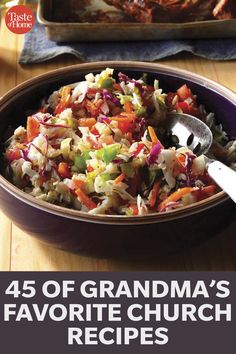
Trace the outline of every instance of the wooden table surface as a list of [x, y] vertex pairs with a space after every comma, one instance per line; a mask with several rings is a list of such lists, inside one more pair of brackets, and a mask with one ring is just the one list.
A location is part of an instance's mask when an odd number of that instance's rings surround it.
[[[165, 259], [157, 259], [148, 261], [139, 260], [99, 259], [76, 255], [49, 247], [42, 244], [19, 229], [0, 211], [0, 271], [7, 271], [117, 271], [152, 270], [236, 270], [236, 235], [224, 235], [228, 237], [216, 237], [186, 252], [166, 257]], [[59, 58], [49, 62], [41, 64], [20, 66], [17, 61], [22, 46], [23, 38], [21, 35], [15, 35], [9, 32], [3, 23], [0, 32], [0, 96], [23, 81], [50, 70], [73, 64], [78, 63], [78, 60], [68, 56]], [[205, 76], [221, 83], [235, 91], [236, 91], [236, 61], [221, 62], [215, 62], [202, 59], [193, 56], [189, 54], [179, 55], [179, 56], [162, 60], [161, 63], [185, 69]]]

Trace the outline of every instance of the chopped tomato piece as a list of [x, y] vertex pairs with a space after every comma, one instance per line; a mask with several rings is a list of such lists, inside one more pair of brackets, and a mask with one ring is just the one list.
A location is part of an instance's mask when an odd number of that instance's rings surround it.
[[124, 134], [132, 130], [133, 126], [133, 121], [124, 121], [126, 120], [122, 121], [122, 120], [118, 122], [118, 127], [121, 131]]
[[18, 149], [8, 149], [6, 153], [7, 160], [10, 162], [17, 160], [19, 160], [22, 156], [21, 151]]
[[58, 167], [58, 171], [59, 175], [63, 178], [70, 178], [71, 176], [70, 168], [69, 167], [68, 163], [64, 162], [60, 162], [62, 163], [59, 163]]
[[189, 114], [190, 112], [190, 105], [187, 103], [183, 101], [184, 102], [179, 102], [176, 104], [176, 108], [179, 109], [180, 109], [184, 112], [183, 113]]
[[196, 199], [196, 201], [200, 201], [205, 199], [215, 194], [216, 194], [217, 189], [216, 185], [211, 185], [204, 187], [199, 189], [199, 190], [194, 191], [193, 194]]
[[132, 156], [135, 157], [138, 155], [145, 146], [143, 143], [138, 143], [137, 149], [132, 153]]
[[95, 126], [93, 126], [90, 130], [92, 134], [98, 137], [100, 136], [100, 134], [98, 130], [97, 130]]
[[97, 92], [100, 92], [101, 90], [97, 88], [89, 88], [87, 94], [88, 95], [95, 96]]
[[118, 127], [121, 131], [123, 134], [127, 133], [133, 129], [134, 127], [134, 122], [136, 118], [135, 112], [134, 114], [133, 112], [131, 113], [124, 112], [117, 116], [112, 117], [108, 118], [112, 121], [113, 120], [118, 122]]
[[147, 90], [150, 94], [151, 93], [154, 91], [154, 87], [150, 85], [147, 86]]
[[127, 137], [127, 139], [131, 144], [133, 140], [133, 138], [132, 134], [129, 130], [126, 135]]
[[191, 98], [193, 98], [192, 91], [191, 93], [190, 87], [189, 89], [185, 83], [184, 85], [180, 87], [177, 91], [177, 93], [181, 101], [183, 101], [190, 97]]
[[27, 119], [27, 141], [30, 142], [32, 141], [38, 136], [39, 132], [40, 124], [38, 120], [32, 116], [29, 116]]
[[217, 187], [216, 185], [208, 185], [210, 186], [203, 187], [202, 190], [209, 196], [210, 196], [216, 193]]
[[[80, 108], [80, 102], [79, 104], [76, 100], [76, 102], [72, 102], [70, 105], [70, 107], [72, 110], [72, 111], [77, 113], [77, 112]], [[85, 111], [84, 112], [85, 114]]]
[[88, 173], [89, 172], [93, 172], [94, 170], [94, 168], [93, 167], [89, 165], [87, 168]]
[[60, 102], [56, 107], [54, 111], [54, 114], [57, 115], [58, 115], [63, 112], [66, 108], [66, 104], [64, 102]]
[[191, 104], [189, 104], [186, 102], [179, 102], [176, 104], [176, 108], [179, 109], [181, 109], [183, 112], [184, 113], [192, 115], [197, 117], [199, 116], [199, 112], [198, 108]]
[[138, 208], [136, 204], [132, 204], [134, 205], [130, 205], [129, 208], [132, 212], [132, 215], [138, 215], [139, 211], [138, 212]]

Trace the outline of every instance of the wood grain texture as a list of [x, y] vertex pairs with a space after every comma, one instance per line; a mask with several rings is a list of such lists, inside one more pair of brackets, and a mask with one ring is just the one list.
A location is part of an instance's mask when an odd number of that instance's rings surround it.
[[11, 267], [11, 242], [12, 224], [10, 220], [4, 216], [4, 215], [0, 210], [0, 270], [3, 271], [9, 271]]
[[[16, 64], [17, 60], [16, 53], [16, 36], [10, 33], [5, 26], [2, 21], [0, 32], [0, 97], [8, 90], [12, 88], [16, 85]], [[10, 270], [11, 262], [11, 221], [7, 218], [0, 211], [0, 270], [6, 271]]]
[[[13, 224], [0, 212], [0, 270], [27, 271], [110, 271], [161, 270], [236, 270], [236, 237], [229, 234], [225, 243], [226, 235], [222, 235], [210, 240], [203, 244], [188, 251], [179, 254], [167, 256], [164, 258], [144, 259], [141, 254], [137, 260], [130, 255], [129, 259], [124, 258], [116, 259], [100, 259], [71, 254], [42, 244], [35, 239], [26, 234]], [[0, 34], [0, 95], [16, 85], [32, 77], [50, 70], [73, 64], [78, 63], [78, 60], [67, 56], [58, 58], [52, 61], [41, 64], [20, 66], [17, 61], [22, 45], [23, 37], [11, 34], [3, 24]], [[216, 81], [236, 91], [236, 61], [226, 62], [217, 62], [209, 61], [186, 54], [183, 54], [163, 60], [162, 59], [161, 63], [185, 69], [205, 76]]]

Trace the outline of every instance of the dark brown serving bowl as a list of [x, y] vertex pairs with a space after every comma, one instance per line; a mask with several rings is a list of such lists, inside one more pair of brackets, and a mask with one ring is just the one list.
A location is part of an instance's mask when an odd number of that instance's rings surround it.
[[[0, 204], [3, 211], [13, 222], [28, 233], [48, 244], [75, 252], [85, 252], [90, 254], [105, 255], [119, 254], [119, 255], [150, 252], [161, 253], [167, 250], [173, 251], [177, 250], [214, 235], [229, 227], [236, 228], [235, 215], [236, 207], [223, 192], [205, 200], [177, 210], [164, 213], [133, 217], [119, 216], [98, 216], [64, 208], [40, 201], [18, 189], [3, 177], [3, 170], [0, 179]], [[215, 112], [218, 119], [230, 135], [236, 136], [236, 95], [232, 92], [217, 83], [192, 73], [177, 69], [160, 65], [137, 62], [103, 62], [99, 63], [82, 64], [64, 68], [41, 75], [25, 82], [16, 87], [0, 99], [0, 138], [3, 143], [5, 134], [10, 124], [14, 128], [25, 123], [28, 112], [37, 108], [41, 99], [48, 96], [52, 91], [64, 85], [83, 79], [85, 74], [92, 72], [97, 73], [107, 67], [114, 67], [116, 72], [121, 71], [135, 78], [139, 78], [143, 72], [148, 73], [150, 80], [159, 79], [161, 87], [166, 91], [174, 91], [185, 82], [198, 97], [199, 102], [203, 103], [209, 111]]]

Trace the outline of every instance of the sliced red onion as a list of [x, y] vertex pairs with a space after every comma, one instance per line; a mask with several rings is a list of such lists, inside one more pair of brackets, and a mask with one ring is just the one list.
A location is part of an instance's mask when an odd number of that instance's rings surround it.
[[106, 99], [101, 106], [100, 108], [103, 114], [107, 115], [108, 114], [110, 110], [108, 105], [106, 101]]
[[45, 136], [44, 136], [46, 143], [46, 154], [47, 154], [49, 146], [49, 139], [47, 135]]
[[43, 117], [42, 114], [43, 113], [37, 113], [32, 116], [35, 118], [41, 123], [43, 122], [44, 123], [49, 119], [52, 117], [49, 113], [47, 113], [43, 114]]
[[192, 167], [193, 161], [196, 157], [196, 156], [190, 153], [186, 153], [185, 166], [188, 172], [189, 171], [190, 171]]
[[97, 121], [101, 123], [108, 122], [109, 122], [109, 118], [108, 117], [103, 115], [99, 115]]
[[45, 124], [52, 116], [49, 114], [48, 114], [44, 116], [43, 121]]
[[44, 156], [44, 155], [41, 149], [33, 143], [29, 143], [31, 144], [28, 146], [33, 146], [36, 150]]
[[23, 158], [27, 161], [31, 162], [32, 164], [32, 160], [28, 157], [29, 150], [28, 149], [26, 150], [22, 149], [21, 151], [23, 155]]
[[162, 147], [160, 143], [156, 143], [158, 144], [155, 144], [153, 148], [151, 150], [149, 155], [147, 159], [149, 165], [151, 165], [155, 163], [161, 151]]
[[70, 128], [72, 127], [68, 126], [61, 124], [54, 124], [42, 122], [40, 122], [40, 124], [48, 127], [59, 128]]
[[121, 72], [119, 72], [118, 75], [119, 81], [122, 82], [122, 81], [127, 82], [132, 80], [128, 77], [128, 76]]
[[118, 106], [120, 105], [120, 101], [109, 92], [105, 89], [104, 88], [102, 92], [103, 98], [104, 99], [110, 100], [113, 103]]
[[71, 128], [68, 125], [60, 124], [47, 123], [47, 122], [51, 117], [52, 119], [52, 115], [47, 113], [45, 114], [44, 114], [43, 118], [38, 114], [37, 113], [32, 116], [37, 119], [41, 125], [43, 125], [47, 127], [58, 128]]
[[175, 209], [183, 206], [183, 204], [179, 201], [177, 202], [171, 202], [167, 203], [163, 209], [160, 211], [166, 211], [168, 208]]
[[134, 84], [134, 86], [138, 88], [141, 94], [142, 93], [144, 92], [144, 90], [141, 83], [138, 81], [134, 79], [129, 78], [128, 76], [120, 72], [118, 75], [119, 81], [122, 82], [126, 82], [124, 83], [130, 82]]
[[42, 125], [55, 128], [70, 128], [70, 126], [65, 125], [61, 124], [57, 124], [47, 123], [46, 121], [52, 117], [50, 114], [45, 114], [43, 118], [43, 120], [39, 114], [35, 114], [33, 117], [37, 119], [41, 125]]
[[116, 159], [112, 161], [112, 162], [116, 164], [120, 164], [124, 162], [124, 160], [120, 159]]
[[58, 143], [56, 144], [51, 144], [51, 147], [54, 149], [59, 149], [60, 148], [60, 144]]
[[144, 91], [145, 92], [141, 83], [136, 80], [132, 79], [131, 82], [134, 83], [135, 87], [137, 87], [142, 95], [143, 98]]
[[146, 129], [146, 119], [142, 117], [138, 117], [140, 118], [136, 119], [136, 126], [138, 129], [138, 133], [136, 137], [136, 140], [141, 140], [141, 138], [143, 135]]

